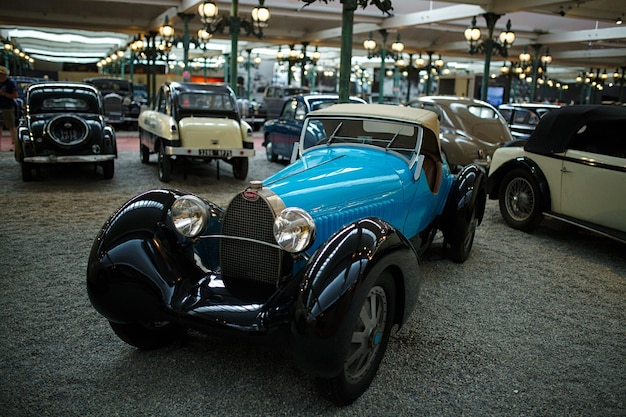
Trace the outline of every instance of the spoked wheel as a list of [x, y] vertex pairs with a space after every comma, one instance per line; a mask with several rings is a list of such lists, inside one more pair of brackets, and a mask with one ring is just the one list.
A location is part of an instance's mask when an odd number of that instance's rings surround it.
[[538, 183], [525, 169], [515, 169], [508, 173], [503, 179], [499, 194], [499, 203], [500, 211], [504, 219], [509, 226], [515, 229], [526, 231], [532, 230], [540, 223], [543, 218], [540, 202], [540, 192]]
[[129, 323], [122, 324], [113, 322], [109, 323], [114, 332], [120, 339], [129, 344], [142, 350], [151, 350], [161, 348], [169, 345], [182, 336], [185, 330], [169, 322]]
[[159, 148], [157, 166], [158, 164], [158, 169], [159, 179], [163, 182], [170, 182], [172, 175], [172, 161], [170, 157], [165, 154], [165, 147], [162, 143]]
[[349, 405], [368, 389], [375, 375], [386, 350], [393, 322], [393, 314], [395, 307], [395, 286], [390, 272], [384, 271], [377, 279], [360, 302], [355, 302], [352, 308], [358, 310], [353, 333], [348, 347], [348, 351], [342, 372], [334, 378], [322, 381], [327, 383], [327, 390], [332, 401], [339, 406]]

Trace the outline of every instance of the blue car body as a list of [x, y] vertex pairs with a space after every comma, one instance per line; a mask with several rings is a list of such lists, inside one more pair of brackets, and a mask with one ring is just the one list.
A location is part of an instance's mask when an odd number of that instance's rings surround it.
[[440, 154], [437, 115], [427, 110], [372, 104], [341, 104], [307, 114], [304, 129], [297, 147], [298, 159], [264, 181], [253, 181], [223, 209], [205, 199], [181, 191], [164, 189], [152, 190], [132, 198], [108, 219], [94, 243], [88, 260], [87, 287], [92, 306], [108, 320], [116, 334], [131, 345], [145, 349], [164, 347], [189, 327], [212, 334], [266, 343], [287, 350], [301, 368], [312, 373], [326, 383], [332, 400], [339, 405], [349, 404], [367, 389], [381, 361], [393, 326], [405, 323], [417, 303], [420, 279], [419, 260], [438, 230], [443, 232], [446, 251], [454, 261], [461, 262], [468, 258], [475, 231], [482, 218], [485, 206], [484, 173], [478, 166], [469, 165], [453, 176]]

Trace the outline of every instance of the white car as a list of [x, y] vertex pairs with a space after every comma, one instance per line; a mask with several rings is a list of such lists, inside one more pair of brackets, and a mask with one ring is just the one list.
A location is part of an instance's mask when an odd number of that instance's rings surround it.
[[524, 147], [505, 147], [495, 150], [487, 183], [487, 191], [490, 199], [498, 199], [501, 213], [507, 224], [516, 229], [530, 231], [539, 225], [545, 215], [594, 231], [626, 243], [626, 107], [591, 105], [562, 107], [551, 111], [542, 118]]
[[166, 182], [170, 181], [175, 160], [183, 162], [196, 159], [207, 160], [223, 160], [232, 165], [234, 178], [244, 180], [248, 173], [248, 158], [255, 156], [252, 128], [248, 123], [241, 119], [235, 95], [232, 89], [224, 84], [211, 84], [167, 82], [161, 86], [153, 109], [143, 111], [139, 117], [140, 158], [143, 163], [148, 163], [151, 153], [158, 153], [158, 169], [160, 181]]

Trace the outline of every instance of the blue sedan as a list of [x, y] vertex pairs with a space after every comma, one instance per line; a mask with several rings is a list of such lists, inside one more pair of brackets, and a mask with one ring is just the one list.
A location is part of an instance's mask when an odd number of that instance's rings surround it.
[[[263, 128], [264, 132], [264, 140], [263, 145], [266, 149], [267, 159], [272, 162], [277, 162], [280, 157], [290, 159], [292, 154], [294, 143], [299, 141], [305, 117], [310, 112], [316, 110], [325, 108], [338, 102], [338, 95], [332, 94], [322, 94], [306, 95], [303, 94], [294, 96], [284, 104], [279, 118], [266, 122]], [[365, 101], [357, 97], [350, 97], [350, 103], [366, 103]]]

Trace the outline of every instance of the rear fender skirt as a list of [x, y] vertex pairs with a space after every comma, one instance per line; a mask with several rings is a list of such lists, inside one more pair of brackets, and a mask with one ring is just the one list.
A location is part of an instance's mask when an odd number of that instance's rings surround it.
[[297, 362], [304, 369], [324, 377], [332, 377], [341, 370], [354, 325], [360, 306], [352, 306], [353, 300], [361, 298], [381, 272], [388, 268], [392, 269], [396, 283], [397, 308], [394, 321], [402, 326], [415, 306], [419, 290], [420, 273], [417, 255], [409, 242], [389, 224], [381, 220], [369, 218], [357, 221], [343, 228], [318, 249], [301, 272], [301, 287], [295, 303], [293, 324], [291, 329]]
[[538, 184], [541, 194], [542, 211], [550, 211], [551, 209], [550, 192], [549, 185], [543, 173], [537, 164], [533, 160], [526, 157], [518, 157], [503, 164], [494, 172], [489, 175], [486, 186], [486, 190], [490, 199], [495, 200], [499, 198], [499, 193], [502, 181], [505, 175], [513, 169], [520, 167], [525, 169], [534, 177]]
[[483, 218], [486, 204], [485, 182], [485, 173], [480, 167], [471, 164], [462, 168], [457, 177], [448, 196], [445, 209], [444, 209], [442, 230], [445, 232], [445, 227], [456, 224], [450, 219], [461, 217], [469, 220], [471, 212], [476, 208], [476, 219], [481, 223]]

